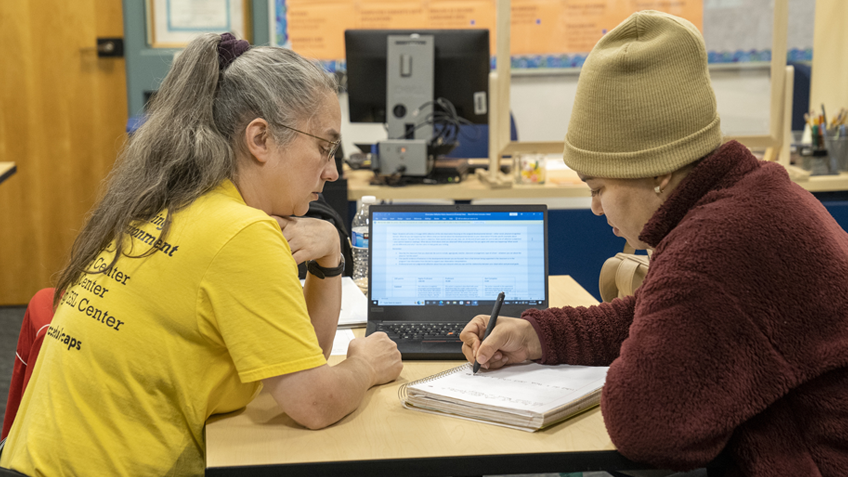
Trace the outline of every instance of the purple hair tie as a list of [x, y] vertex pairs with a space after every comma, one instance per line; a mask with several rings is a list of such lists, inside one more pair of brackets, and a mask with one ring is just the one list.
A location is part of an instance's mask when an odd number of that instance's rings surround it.
[[230, 33], [222, 33], [220, 41], [218, 45], [218, 52], [219, 66], [220, 70], [224, 70], [227, 67], [238, 57], [250, 49], [250, 45], [248, 41], [244, 40], [238, 40], [235, 36]]

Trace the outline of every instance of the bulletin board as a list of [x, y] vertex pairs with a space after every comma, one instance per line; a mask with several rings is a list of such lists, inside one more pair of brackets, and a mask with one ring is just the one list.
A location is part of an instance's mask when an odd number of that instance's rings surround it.
[[[706, 42], [709, 63], [766, 63], [771, 61], [772, 0], [511, 0], [511, 68], [572, 68], [582, 66], [588, 53], [601, 36], [636, 11], [649, 9], [662, 11], [686, 18], [701, 30]], [[496, 0], [274, 0], [275, 43], [321, 61], [328, 70], [344, 69], [344, 30], [349, 29], [399, 29], [488, 28], [491, 33], [491, 52], [495, 51]], [[790, 0], [788, 61], [811, 61], [814, 12], [812, 0]]]

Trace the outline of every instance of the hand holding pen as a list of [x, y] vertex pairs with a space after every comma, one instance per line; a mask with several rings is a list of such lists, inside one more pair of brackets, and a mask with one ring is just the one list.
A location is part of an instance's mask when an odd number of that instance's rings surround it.
[[462, 351], [468, 361], [472, 363], [478, 362], [482, 367], [489, 369], [497, 369], [511, 363], [519, 363], [529, 360], [536, 360], [542, 358], [540, 341], [531, 323], [524, 319], [502, 316], [498, 316], [496, 326], [492, 325], [491, 330], [485, 332], [489, 327], [491, 317], [487, 315], [476, 315], [466, 326], [460, 334], [460, 338], [463, 342]]
[[[502, 306], [505, 296], [504, 292], [500, 292], [496, 300], [488, 323], [486, 329], [483, 339], [484, 342], [486, 338], [488, 338], [492, 331], [496, 325], [501, 306]], [[480, 363], [475, 359], [473, 367], [473, 373], [475, 374], [479, 371]]]

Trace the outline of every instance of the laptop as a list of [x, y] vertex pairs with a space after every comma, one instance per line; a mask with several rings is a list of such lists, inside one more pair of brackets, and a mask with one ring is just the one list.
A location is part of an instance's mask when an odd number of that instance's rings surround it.
[[371, 205], [369, 213], [369, 279], [366, 335], [383, 330], [395, 341], [404, 359], [464, 359], [458, 334], [474, 316], [480, 314], [490, 315], [498, 294], [503, 291], [506, 296], [499, 315], [518, 317], [526, 308], [548, 308], [547, 209], [545, 205], [410, 205]]

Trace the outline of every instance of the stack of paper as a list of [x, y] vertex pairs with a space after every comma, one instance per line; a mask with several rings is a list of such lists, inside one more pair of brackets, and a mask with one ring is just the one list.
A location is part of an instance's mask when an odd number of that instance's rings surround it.
[[[346, 276], [342, 278], [342, 294], [341, 307], [338, 325], [339, 328], [345, 328], [365, 326], [367, 322], [367, 298], [355, 283], [350, 277]], [[302, 286], [306, 280], [301, 280]]]
[[528, 431], [536, 431], [598, 405], [601, 391], [608, 368], [564, 365], [551, 366], [529, 363], [514, 365], [491, 371], [482, 369], [475, 375], [469, 362], [461, 366], [402, 387], [400, 391], [402, 405], [410, 409], [441, 414], [495, 424]]
[[340, 315], [338, 325], [340, 327], [354, 327], [366, 325], [367, 319], [367, 309], [368, 303], [367, 298], [360, 289], [350, 277], [346, 276], [342, 278], [342, 298]]

